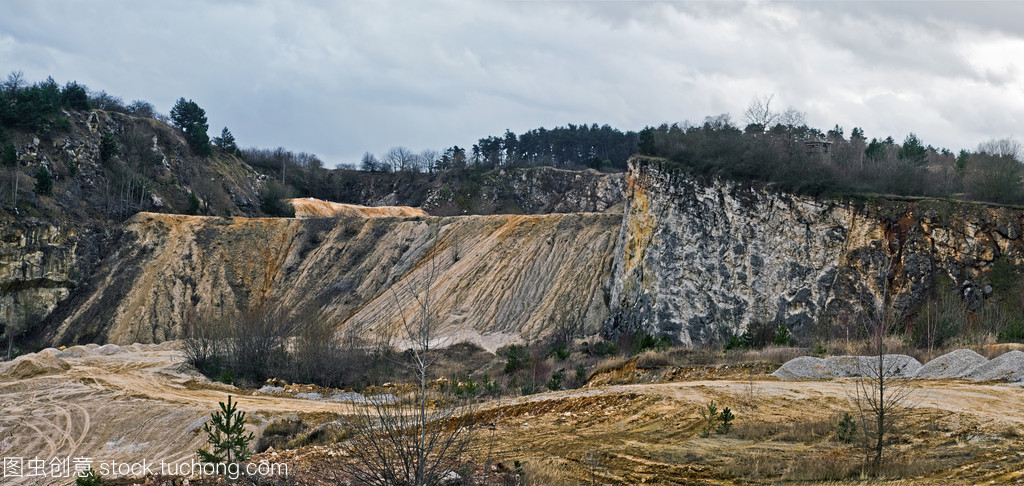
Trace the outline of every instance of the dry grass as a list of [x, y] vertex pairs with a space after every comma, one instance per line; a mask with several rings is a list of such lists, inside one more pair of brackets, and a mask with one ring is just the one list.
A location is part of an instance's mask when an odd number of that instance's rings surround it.
[[832, 449], [808, 455], [801, 455], [790, 462], [784, 474], [785, 480], [808, 481], [839, 481], [859, 477], [863, 471], [863, 459], [847, 449]]
[[830, 419], [810, 420], [794, 422], [757, 422], [747, 421], [740, 424], [734, 428], [734, 436], [741, 439], [759, 441], [773, 440], [789, 442], [796, 442], [808, 444], [818, 442], [828, 438], [833, 434], [836, 426], [834, 420]]
[[522, 484], [528, 486], [535, 485], [539, 486], [556, 485], [568, 485], [587, 484], [567, 472], [566, 461], [556, 458], [544, 458], [546, 459], [530, 460], [523, 462], [521, 466], [522, 472]]

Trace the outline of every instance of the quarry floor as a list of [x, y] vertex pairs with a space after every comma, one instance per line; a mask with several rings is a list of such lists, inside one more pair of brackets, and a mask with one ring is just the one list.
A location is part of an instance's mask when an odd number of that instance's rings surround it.
[[[476, 413], [480, 421], [495, 425], [475, 432], [473, 454], [476, 460], [512, 469], [517, 462], [527, 484], [745, 484], [808, 483], [859, 483], [863, 452], [857, 445], [839, 442], [832, 431], [841, 413], [852, 411], [853, 380], [783, 382], [760, 372], [713, 380], [699, 379], [647, 384], [604, 384], [587, 388], [482, 402]], [[0, 456], [29, 459], [88, 458], [94, 463], [178, 463], [191, 461], [206, 438], [201, 424], [230, 394], [249, 415], [254, 432], [280, 416], [328, 422], [347, 410], [339, 403], [256, 393], [210, 382], [184, 365], [179, 350], [156, 346], [114, 355], [63, 359], [72, 367], [66, 371], [21, 379], [0, 378]], [[1019, 385], [948, 380], [915, 381], [907, 414], [900, 417], [885, 456], [892, 484], [1008, 484], [1024, 482], [1024, 391]], [[302, 449], [261, 454], [258, 459], [291, 463], [291, 484], [330, 484], [328, 477], [317, 474], [319, 458], [335, 455], [330, 446], [313, 446]], [[699, 408], [711, 401], [736, 413], [733, 431], [701, 438]], [[2, 484], [68, 484], [68, 479], [1, 477]]]

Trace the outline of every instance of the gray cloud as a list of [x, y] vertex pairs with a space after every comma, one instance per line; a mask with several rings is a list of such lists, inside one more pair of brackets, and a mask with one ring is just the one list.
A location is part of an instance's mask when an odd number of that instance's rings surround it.
[[415, 150], [472, 144], [478, 137], [545, 126], [598, 122], [629, 129], [729, 112], [737, 122], [753, 95], [774, 93], [781, 107], [789, 104], [808, 113], [809, 122], [821, 128], [862, 126], [870, 136], [901, 138], [912, 130], [935, 146], [971, 147], [988, 138], [1015, 135], [1024, 117], [1024, 92], [1020, 64], [1024, 56], [1024, 29], [1017, 21], [1024, 11], [1017, 3], [960, 3], [882, 2], [822, 3], [479, 2], [455, 0], [436, 2], [324, 2], [286, 1], [240, 2], [187, 0], [171, 4], [151, 2], [5, 2], [0, 5], [0, 67], [23, 71], [29, 79], [75, 80], [130, 100], [144, 98], [166, 112], [178, 97], [192, 98], [207, 110], [213, 133], [228, 125], [242, 144], [315, 152], [331, 163], [355, 162], [364, 151], [381, 152], [399, 143]]

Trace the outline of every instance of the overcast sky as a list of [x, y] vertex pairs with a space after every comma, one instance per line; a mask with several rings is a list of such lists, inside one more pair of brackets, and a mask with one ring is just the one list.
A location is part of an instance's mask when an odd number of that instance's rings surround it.
[[71, 79], [130, 101], [146, 99], [166, 114], [178, 97], [192, 99], [206, 110], [213, 137], [228, 125], [241, 146], [277, 147], [316, 153], [329, 165], [357, 162], [363, 152], [381, 153], [397, 144], [417, 151], [457, 145], [468, 147], [483, 136], [576, 123], [606, 123], [626, 131], [729, 112], [738, 125], [753, 96], [774, 94], [775, 106], [806, 111], [809, 124], [821, 128], [862, 126], [869, 138], [891, 136], [901, 141], [912, 130], [927, 144], [959, 150], [991, 138], [1020, 137], [1024, 113], [1024, 6], [1018, 3], [716, 3], [480, 1], [178, 1], [168, 2], [110, 1], [0, 0], [0, 76], [19, 69], [33, 83], [51, 75], [61, 84]]

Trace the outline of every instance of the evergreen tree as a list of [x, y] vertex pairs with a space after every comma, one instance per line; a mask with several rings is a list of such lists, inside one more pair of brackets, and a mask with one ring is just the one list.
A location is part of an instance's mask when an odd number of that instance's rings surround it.
[[175, 125], [182, 129], [185, 133], [186, 139], [190, 147], [197, 153], [204, 156], [210, 155], [212, 151], [210, 144], [210, 140], [207, 132], [209, 128], [204, 110], [198, 104], [191, 100], [186, 101], [183, 97], [179, 99], [171, 110], [170, 116]]
[[38, 194], [48, 196], [52, 196], [53, 184], [51, 174], [44, 166], [40, 166], [35, 177], [36, 178], [35, 191]]
[[927, 157], [927, 150], [918, 138], [914, 133], [910, 133], [906, 138], [902, 146], [899, 150], [897, 156], [900, 159], [911, 163], [915, 165], [925, 165]]
[[246, 412], [237, 410], [237, 403], [233, 404], [229, 395], [227, 404], [219, 402], [221, 411], [211, 414], [211, 420], [204, 424], [204, 429], [207, 434], [207, 442], [211, 447], [211, 452], [201, 448], [197, 452], [203, 462], [220, 463], [226, 462], [230, 463], [247, 460], [251, 454], [249, 446], [254, 439], [252, 432], [245, 434]]
[[872, 161], [879, 161], [885, 158], [886, 151], [883, 143], [879, 141], [874, 137], [865, 149], [865, 158]]
[[90, 109], [88, 93], [86, 87], [73, 81], [66, 84], [61, 94], [62, 96], [61, 105], [72, 110], [86, 111]]
[[106, 131], [103, 135], [100, 142], [100, 155], [101, 161], [105, 162], [109, 160], [118, 153], [118, 149], [116, 141], [112, 132]]
[[235, 138], [228, 128], [224, 126], [220, 136], [213, 139], [213, 144], [217, 147], [229, 153], [238, 155], [240, 152], [237, 146]]
[[0, 161], [4, 167], [11, 169], [17, 166], [17, 152], [13, 143], [8, 142], [3, 145], [2, 152], [0, 155]]

